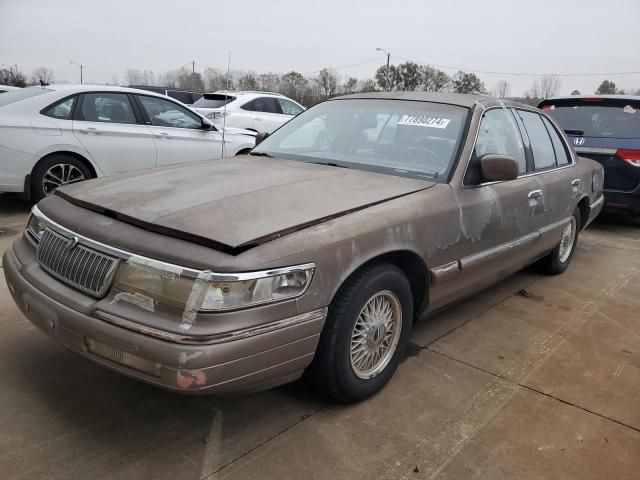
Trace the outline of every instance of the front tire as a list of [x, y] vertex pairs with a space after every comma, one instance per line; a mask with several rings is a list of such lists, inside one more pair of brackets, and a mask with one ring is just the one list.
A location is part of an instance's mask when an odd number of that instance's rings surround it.
[[348, 279], [340, 289], [330, 306], [327, 320], [309, 373], [317, 388], [335, 400], [346, 403], [358, 401], [375, 394], [390, 380], [400, 362], [409, 339], [413, 321], [413, 300], [409, 281], [400, 269], [393, 265], [385, 263], [376, 263], [361, 270]]
[[540, 262], [543, 272], [550, 275], [555, 275], [564, 272], [568, 267], [574, 255], [581, 226], [581, 215], [579, 209], [576, 207], [570, 220], [563, 230], [561, 239], [558, 245], [545, 257]]
[[94, 177], [89, 168], [80, 160], [74, 157], [63, 154], [54, 154], [39, 162], [34, 169], [31, 177], [32, 199], [36, 202], [49, 195], [60, 186], [86, 180]]

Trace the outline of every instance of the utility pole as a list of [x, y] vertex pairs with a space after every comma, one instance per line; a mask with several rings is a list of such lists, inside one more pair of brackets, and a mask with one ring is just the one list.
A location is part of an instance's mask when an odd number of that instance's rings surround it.
[[195, 61], [192, 61], [192, 73], [194, 76], [195, 72]]
[[386, 82], [385, 89], [387, 92], [391, 90], [390, 87], [390, 53], [385, 50], [381, 48], [376, 48], [376, 50], [385, 53], [387, 58], [386, 65], [385, 84]]
[[76, 65], [80, 67], [80, 83], [83, 84], [83, 70], [84, 66], [83, 65], [73, 61], [71, 61], [68, 63]]

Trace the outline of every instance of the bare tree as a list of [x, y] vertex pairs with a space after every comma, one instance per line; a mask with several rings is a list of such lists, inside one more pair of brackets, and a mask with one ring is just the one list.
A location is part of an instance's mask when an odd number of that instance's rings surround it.
[[499, 98], [505, 98], [510, 96], [511, 94], [511, 88], [509, 83], [503, 80], [502, 80], [498, 82], [496, 90], [496, 96]]
[[544, 76], [534, 81], [531, 90], [527, 93], [529, 97], [541, 99], [555, 96], [558, 92], [561, 86], [561, 82], [558, 76], [549, 75], [548, 76]]
[[32, 83], [37, 84], [51, 84], [54, 80], [54, 71], [46, 67], [38, 67], [33, 71], [32, 78]]
[[335, 94], [338, 81], [335, 72], [331, 71], [327, 68], [323, 68], [318, 74], [314, 79], [314, 80], [320, 88], [324, 94], [325, 98], [329, 98]]
[[349, 77], [342, 87], [342, 92], [346, 94], [355, 93], [358, 82], [357, 79], [353, 77]]

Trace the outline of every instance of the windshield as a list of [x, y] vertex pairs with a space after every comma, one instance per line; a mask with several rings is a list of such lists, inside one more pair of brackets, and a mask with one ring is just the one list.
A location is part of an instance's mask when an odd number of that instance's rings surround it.
[[640, 138], [640, 102], [627, 101], [615, 104], [609, 103], [578, 102], [571, 104], [554, 104], [546, 105], [542, 108], [549, 114], [566, 130], [574, 130], [576, 134], [592, 137], [619, 138]]
[[0, 96], [0, 107], [10, 104], [46, 93], [52, 92], [54, 90], [37, 87], [32, 87], [30, 88], [25, 88], [17, 90], [8, 91]]
[[452, 167], [461, 139], [468, 110], [462, 107], [428, 102], [378, 99], [350, 99], [324, 102], [302, 113], [280, 128], [253, 150], [252, 154], [267, 155], [287, 159], [369, 170], [415, 178], [446, 179]]
[[226, 96], [223, 94], [205, 94], [195, 102], [191, 105], [195, 108], [220, 108], [234, 100], [236, 98], [231, 96]]

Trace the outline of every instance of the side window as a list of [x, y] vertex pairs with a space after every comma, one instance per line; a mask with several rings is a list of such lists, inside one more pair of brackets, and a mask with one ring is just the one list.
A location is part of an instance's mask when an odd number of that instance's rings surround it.
[[202, 121], [199, 116], [174, 102], [157, 97], [139, 95], [137, 97], [150, 120], [152, 125], [156, 126], [180, 128], [200, 129], [202, 125]]
[[42, 114], [53, 118], [70, 120], [74, 105], [77, 99], [77, 96], [73, 96], [73, 97], [60, 101], [50, 106], [41, 112]]
[[539, 114], [521, 110], [517, 111], [522, 120], [529, 137], [533, 154], [535, 170], [545, 169], [556, 165], [556, 160], [553, 146], [548, 132]]
[[302, 112], [303, 110], [301, 107], [292, 102], [288, 100], [279, 98], [277, 100], [280, 105], [283, 114], [288, 115], [295, 116]]
[[494, 154], [509, 155], [516, 159], [519, 167], [519, 173], [526, 173], [526, 159], [524, 147], [521, 136], [513, 118], [507, 110], [500, 108], [496, 108], [485, 112], [481, 121], [475, 148], [474, 156], [477, 160], [484, 155], [489, 154]]
[[113, 123], [136, 124], [136, 119], [133, 110], [128, 98], [127, 94], [117, 93], [85, 93], [83, 99], [81, 109], [81, 113], [82, 119], [86, 121]]
[[551, 138], [556, 157], [556, 161], [558, 165], [565, 165], [571, 162], [563, 141], [561, 139], [557, 131], [552, 124], [546, 117], [542, 117], [549, 134]]
[[280, 113], [278, 106], [274, 98], [266, 97], [259, 97], [241, 107], [242, 109], [252, 111], [258, 112], [273, 113]]

